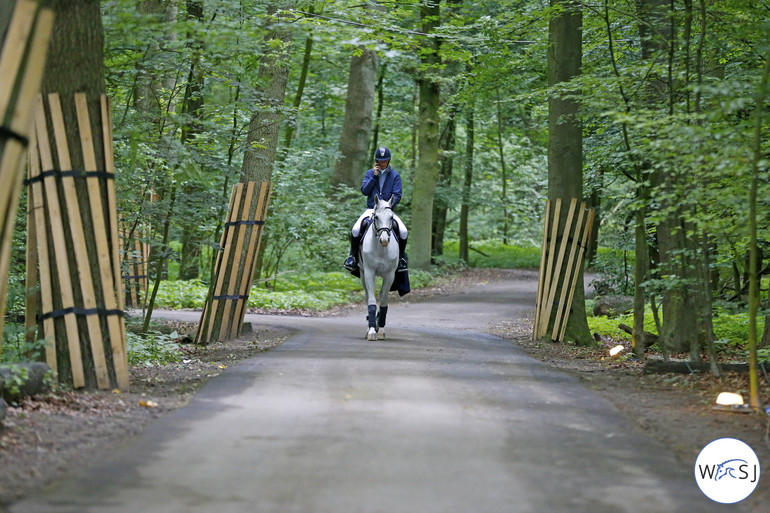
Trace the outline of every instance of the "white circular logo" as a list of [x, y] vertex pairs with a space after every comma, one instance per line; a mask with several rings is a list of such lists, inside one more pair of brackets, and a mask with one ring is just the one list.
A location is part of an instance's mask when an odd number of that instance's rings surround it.
[[695, 462], [694, 472], [696, 481], [701, 491], [713, 501], [725, 504], [731, 504], [744, 500], [755, 490], [760, 478], [760, 465], [757, 455], [750, 446], [740, 440], [731, 438], [723, 438], [711, 442], [702, 449]]

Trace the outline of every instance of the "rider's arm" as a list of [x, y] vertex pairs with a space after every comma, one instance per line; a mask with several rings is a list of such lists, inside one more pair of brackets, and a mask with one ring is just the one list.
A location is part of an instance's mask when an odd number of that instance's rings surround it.
[[363, 194], [368, 197], [374, 189], [377, 183], [378, 178], [374, 176], [373, 170], [370, 169], [365, 175], [362, 183], [361, 190]]
[[402, 183], [400, 175], [396, 173], [394, 177], [393, 189], [392, 194], [393, 204], [394, 208], [400, 201], [402, 196]]

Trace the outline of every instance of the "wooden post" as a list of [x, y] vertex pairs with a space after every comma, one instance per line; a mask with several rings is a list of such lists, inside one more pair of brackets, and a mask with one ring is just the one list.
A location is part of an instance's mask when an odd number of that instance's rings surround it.
[[[553, 325], [551, 329], [551, 341], [563, 341], [579, 273], [586, 251], [586, 245], [591, 232], [595, 213], [593, 209], [586, 210], [586, 204], [581, 202], [579, 206], [577, 198], [571, 199], [557, 253], [557, 236], [560, 219], [561, 199], [556, 198], [553, 216], [550, 216], [550, 200], [546, 204], [546, 210], [540, 267], [533, 336], [534, 341], [546, 336], [554, 307], [556, 308]], [[580, 209], [574, 224], [576, 209]]]
[[585, 203], [581, 203], [577, 221], [573, 231], [571, 225], [567, 224], [564, 231], [565, 235], [569, 234], [570, 246], [570, 251], [568, 259], [564, 268], [565, 272], [559, 298], [557, 305], [557, 313], [554, 322], [552, 334], [552, 340], [559, 340], [560, 327], [563, 320], [566, 325], [569, 313], [568, 305], [566, 305], [567, 293], [571, 279], [572, 272], [577, 272], [575, 265], [575, 260], [576, 250], [578, 246], [577, 241], [583, 228], [583, 223], [585, 212]]
[[[47, 341], [46, 358], [50, 366], [57, 370], [58, 378], [70, 378], [74, 387], [94, 386], [100, 389], [118, 388], [127, 391], [129, 384], [122, 297], [123, 290], [118, 259], [117, 215], [114, 188], [114, 163], [111, 149], [113, 144], [111, 127], [103, 126], [98, 141], [107, 149], [104, 162], [97, 162], [95, 147], [86, 95], [82, 93], [74, 94], [76, 119], [67, 122], [62, 114], [61, 99], [57, 93], [47, 95], [47, 105], [40, 97], [35, 117], [36, 138], [30, 153], [29, 195], [33, 205], [42, 304], [43, 331]], [[72, 170], [72, 156], [78, 151], [85, 169]], [[71, 148], [66, 135], [72, 132], [78, 133], [78, 144]], [[109, 113], [101, 112], [102, 123], [112, 123]], [[109, 108], [109, 104], [103, 96], [97, 108]], [[62, 362], [69, 363], [70, 372], [63, 374]]]
[[543, 292], [545, 281], [544, 272], [545, 268], [548, 239], [548, 232], [550, 213], [551, 202], [547, 199], [544, 219], [543, 236], [543, 240], [541, 248], [541, 255], [539, 271], [535, 313], [533, 334], [532, 339], [537, 341], [538, 335], [538, 331], [540, 316], [542, 305]]
[[[569, 295], [566, 307], [568, 312], [572, 303], [574, 295], [575, 289], [578, 286], [577, 279], [580, 274], [578, 270], [581, 265], [582, 267], [587, 245], [593, 228], [593, 226], [595, 215], [595, 210], [590, 209], [588, 213], [587, 219], [581, 242], [576, 265], [576, 269], [573, 275], [569, 288]], [[559, 340], [563, 339], [566, 331], [567, 323], [567, 319], [565, 319], [559, 335]]]
[[35, 99], [39, 91], [48, 45], [53, 24], [53, 12], [49, 9], [39, 9], [38, 4], [30, 0], [19, 0], [16, 5], [0, 55], [0, 355], [2, 351], [2, 335], [4, 326], [13, 233], [24, 175], [23, 167], [25, 150], [28, 144]]
[[233, 187], [228, 215], [222, 238], [222, 251], [218, 255], [211, 289], [202, 313], [196, 337], [198, 343], [208, 343], [215, 340], [225, 340], [237, 337], [244, 317], [266, 214], [271, 188], [269, 182], [261, 182], [255, 204], [254, 197], [257, 182], [240, 183]]
[[[551, 219], [550, 236], [550, 241], [545, 270], [540, 272], [545, 272], [544, 285], [543, 293], [541, 297], [542, 301], [540, 310], [539, 323], [535, 328], [536, 332], [536, 340], [541, 338], [546, 334], [550, 316], [552, 304], [549, 305], [547, 299], [550, 294], [550, 289], [552, 281], [554, 257], [556, 246], [556, 242], [558, 231], [558, 221], [560, 216], [561, 204], [561, 199], [557, 198], [554, 203], [554, 213]], [[548, 230], [549, 226], [544, 229]]]

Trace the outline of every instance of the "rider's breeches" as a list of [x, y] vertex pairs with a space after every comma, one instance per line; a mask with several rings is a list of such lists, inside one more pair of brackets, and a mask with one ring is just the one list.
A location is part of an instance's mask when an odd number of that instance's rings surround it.
[[[364, 219], [370, 217], [373, 213], [375, 209], [367, 209], [359, 218], [354, 225], [351, 232], [352, 236], [356, 238], [360, 236], [361, 225]], [[401, 219], [394, 213], [393, 219], [397, 224], [399, 232], [399, 236], [405, 241], [408, 237], [408, 231], [405, 225]]]

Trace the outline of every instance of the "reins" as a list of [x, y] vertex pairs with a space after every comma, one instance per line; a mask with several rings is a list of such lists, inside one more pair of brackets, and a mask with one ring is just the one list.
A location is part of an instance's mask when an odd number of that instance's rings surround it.
[[[376, 220], [375, 212], [372, 212], [371, 216], [369, 217], [371, 226], [375, 229], [377, 238], [378, 236], [379, 238], [382, 232], [387, 232], [389, 239], [392, 235], [392, 227], [384, 227], [378, 228]], [[386, 208], [392, 210], [391, 206]]]

